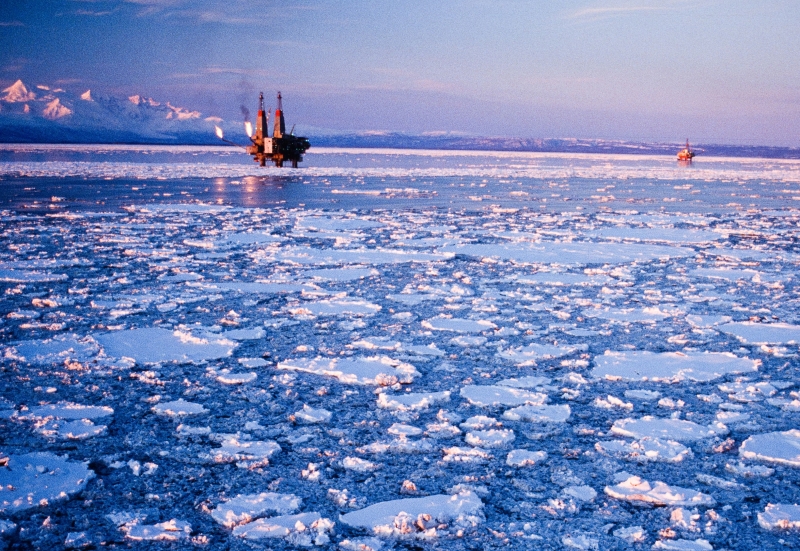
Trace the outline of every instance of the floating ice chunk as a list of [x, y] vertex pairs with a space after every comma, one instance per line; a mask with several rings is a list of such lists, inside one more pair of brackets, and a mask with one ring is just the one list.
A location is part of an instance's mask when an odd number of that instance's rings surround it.
[[685, 441], [690, 442], [727, 434], [727, 428], [719, 424], [708, 426], [703, 426], [691, 421], [667, 418], [657, 418], [650, 416], [645, 416], [639, 419], [626, 418], [614, 422], [610, 432], [618, 435], [640, 439], [646, 437], [666, 440]]
[[569, 405], [524, 405], [507, 411], [503, 414], [503, 418], [513, 421], [522, 421], [534, 423], [561, 423], [567, 421], [571, 413]]
[[238, 363], [244, 367], [249, 368], [254, 368], [263, 367], [269, 364], [267, 361], [261, 358], [238, 358]]
[[695, 327], [704, 328], [710, 328], [722, 324], [730, 323], [733, 319], [729, 316], [698, 315], [687, 315], [685, 318], [688, 323]]
[[800, 505], [794, 504], [775, 504], [769, 503], [766, 507], [764, 512], [758, 514], [758, 522], [761, 527], [768, 530], [800, 530]]
[[442, 448], [444, 454], [443, 461], [446, 462], [469, 463], [482, 463], [492, 458], [492, 455], [488, 452], [480, 448], [466, 448], [456, 446], [452, 447]]
[[390, 434], [401, 437], [411, 437], [420, 435], [423, 431], [420, 428], [405, 424], [401, 423], [395, 423], [386, 431]]
[[582, 502], [590, 502], [595, 500], [597, 493], [591, 486], [582, 485], [580, 486], [567, 486], [562, 490], [562, 494]]
[[793, 429], [786, 431], [752, 435], [743, 442], [739, 450], [740, 456], [745, 459], [751, 459], [796, 467], [800, 467], [800, 430]]
[[657, 391], [653, 391], [638, 389], [634, 389], [632, 390], [625, 390], [624, 396], [629, 399], [637, 399], [645, 401], [650, 401], [655, 400], [661, 397], [661, 393]]
[[650, 323], [655, 323], [671, 317], [682, 315], [683, 311], [676, 308], [667, 309], [662, 304], [662, 307], [627, 308], [619, 309], [609, 308], [586, 310], [582, 313], [589, 318], [599, 318], [614, 322], [626, 323], [627, 322]]
[[12, 351], [6, 351], [6, 355], [12, 358], [36, 364], [48, 364], [53, 363], [62, 364], [67, 360], [73, 360], [83, 362], [89, 361], [95, 357], [100, 349], [96, 341], [90, 337], [82, 338], [76, 335], [66, 335], [64, 336], [57, 336], [50, 339], [22, 341], [14, 343]]
[[193, 363], [229, 357], [237, 344], [227, 339], [200, 338], [194, 337], [184, 331], [171, 331], [159, 328], [144, 328], [119, 331], [97, 335], [97, 340], [102, 346], [107, 356], [120, 358], [125, 357], [132, 358], [139, 364], [168, 362]]
[[507, 429], [491, 429], [485, 430], [470, 431], [466, 434], [465, 439], [466, 443], [476, 447], [499, 448], [509, 445], [515, 440], [515, 435], [513, 430]]
[[634, 502], [638, 501], [655, 505], [688, 506], [713, 506], [716, 502], [711, 496], [689, 489], [668, 485], [662, 482], [655, 482], [653, 486], [648, 482], [637, 476], [633, 476], [615, 486], [606, 486], [604, 490], [607, 495], [615, 498]]
[[220, 373], [216, 376], [216, 380], [221, 383], [233, 385], [234, 384], [242, 384], [251, 382], [257, 380], [257, 374], [253, 372], [247, 373]]
[[448, 252], [440, 252], [428, 253], [406, 250], [375, 248], [377, 249], [317, 249], [309, 247], [287, 247], [275, 252], [273, 258], [277, 261], [294, 264], [305, 265], [332, 265], [353, 264], [375, 266], [385, 264], [426, 263], [452, 259], [456, 255]]
[[673, 383], [685, 380], [700, 382], [707, 382], [731, 373], [737, 374], [757, 371], [761, 361], [740, 358], [730, 353], [696, 352], [681, 353], [677, 352], [655, 353], [644, 351], [633, 351], [617, 352], [607, 351], [604, 355], [594, 357], [595, 366], [591, 373], [593, 377], [611, 380], [668, 382]]
[[611, 395], [607, 395], [606, 399], [598, 397], [594, 399], [593, 406], [605, 409], [610, 409], [619, 408], [623, 409], [632, 410], [633, 408], [633, 404], [622, 400], [618, 398]]
[[649, 241], [656, 242], [671, 242], [691, 244], [707, 243], [718, 240], [723, 237], [720, 233], [712, 231], [695, 229], [652, 227], [634, 227], [619, 226], [615, 227], [608, 227], [586, 233], [587, 236], [602, 239], [613, 240]]
[[440, 392], [418, 393], [410, 393], [391, 395], [382, 392], [378, 397], [377, 402], [378, 407], [394, 411], [405, 411], [425, 409], [433, 405], [439, 404], [450, 400], [450, 391], [442, 391]]
[[635, 526], [631, 527], [620, 528], [614, 531], [613, 535], [631, 544], [644, 542], [646, 538], [646, 531], [640, 526]]
[[260, 245], [280, 242], [284, 240], [282, 236], [258, 232], [239, 232], [232, 233], [220, 239], [218, 239], [212, 244], [216, 247], [224, 247], [248, 245]]
[[[248, 329], [244, 328], [242, 329], [235, 329], [223, 332], [219, 336], [225, 339], [229, 339], [237, 341], [250, 340], [258, 340], [263, 338], [267, 335], [263, 328], [252, 328]], [[213, 337], [213, 333], [209, 336]]]
[[277, 368], [281, 370], [298, 371], [333, 377], [346, 384], [374, 385], [389, 386], [398, 383], [407, 384], [413, 382], [414, 377], [418, 376], [419, 372], [410, 364], [398, 361], [385, 356], [370, 356], [372, 357], [348, 358], [332, 358], [318, 357], [314, 359], [301, 358], [277, 363]]
[[90, 419], [80, 419], [72, 421], [63, 421], [54, 419], [50, 419], [45, 422], [36, 426], [35, 431], [40, 434], [46, 437], [67, 440], [81, 440], [103, 434], [107, 428], [105, 425], [95, 425]]
[[36, 283], [51, 282], [66, 281], [69, 277], [64, 274], [59, 274], [45, 273], [33, 271], [26, 271], [15, 269], [4, 269], [0, 268], [0, 282], [15, 283]]
[[562, 536], [561, 541], [565, 548], [576, 549], [587, 551], [597, 551], [599, 548], [599, 540], [595, 538], [591, 538], [584, 534], [577, 534], [575, 535], [568, 535]]
[[443, 357], [446, 353], [439, 349], [434, 343], [427, 345], [416, 345], [402, 344], [399, 351], [406, 353], [421, 356]]
[[482, 415], [477, 415], [469, 418], [459, 425], [463, 430], [478, 430], [502, 426], [502, 423], [495, 418]]
[[743, 322], [734, 322], [721, 325], [717, 328], [723, 332], [737, 337], [742, 343], [754, 345], [777, 344], [796, 344], [800, 343], [800, 325], [793, 325], [785, 323], [774, 323], [768, 324], [747, 321]]
[[478, 347], [482, 346], [486, 343], [488, 339], [483, 336], [472, 336], [460, 335], [450, 339], [449, 343], [453, 345], [465, 347]]
[[399, 341], [391, 341], [385, 337], [369, 337], [353, 342], [351, 346], [358, 348], [370, 350], [399, 350], [402, 346]]
[[653, 549], [658, 549], [668, 551], [713, 551], [713, 546], [706, 540], [702, 539], [690, 540], [682, 539], [666, 540], [659, 540], [653, 545]]
[[614, 280], [608, 276], [596, 275], [591, 275], [576, 273], [560, 273], [541, 272], [534, 274], [521, 276], [515, 279], [515, 283], [524, 284], [560, 286], [600, 286], [613, 284]]
[[476, 320], [457, 318], [437, 317], [422, 321], [422, 326], [427, 329], [437, 331], [446, 331], [460, 333], [477, 333], [496, 329], [497, 325], [490, 321], [484, 320]]
[[382, 551], [385, 545], [383, 541], [375, 537], [365, 537], [361, 538], [354, 538], [342, 540], [339, 544], [339, 549], [342, 551]]
[[88, 481], [96, 475], [84, 463], [70, 460], [65, 456], [61, 457], [49, 452], [37, 452], [23, 455], [10, 454], [4, 464], [0, 466], [0, 513], [10, 515], [30, 508], [47, 505], [55, 501], [66, 499], [71, 495], [83, 490]]
[[525, 346], [500, 351], [497, 355], [502, 358], [513, 361], [518, 364], [528, 364], [537, 360], [559, 358], [572, 354], [577, 351], [582, 351], [588, 349], [587, 345], [565, 346], [559, 346], [544, 344], [533, 343]]
[[526, 389], [537, 388], [550, 384], [551, 380], [550, 378], [537, 376], [524, 376], [526, 377], [511, 378], [502, 380], [497, 383], [499, 386], [503, 386]]
[[156, 404], [152, 409], [157, 414], [169, 416], [179, 416], [201, 414], [209, 412], [200, 404], [186, 401], [182, 399], [179, 399], [174, 401]]
[[363, 218], [341, 218], [308, 216], [296, 219], [295, 228], [328, 232], [351, 231], [379, 228], [385, 225], [381, 222], [375, 221]]
[[432, 439], [410, 440], [405, 437], [400, 437], [392, 440], [376, 442], [357, 448], [356, 451], [360, 453], [370, 453], [374, 454], [391, 453], [411, 454], [420, 453], [429, 453], [433, 451]]
[[631, 442], [618, 440], [597, 442], [594, 447], [599, 452], [623, 459], [640, 462], [680, 462], [687, 458], [692, 456], [692, 451], [678, 442], [652, 437], [644, 437], [639, 440]]
[[64, 542], [64, 547], [67, 549], [80, 549], [89, 547], [93, 545], [92, 540], [86, 532], [68, 532]]
[[360, 315], [361, 316], [374, 314], [381, 310], [382, 306], [362, 300], [323, 300], [316, 302], [310, 302], [304, 303], [297, 311], [302, 311], [317, 316]]
[[340, 462], [343, 469], [361, 473], [366, 473], [371, 472], [380, 468], [380, 465], [372, 462], [355, 457], [346, 457]]
[[114, 411], [113, 408], [106, 406], [92, 406], [84, 405], [68, 402], [60, 402], [56, 404], [50, 404], [32, 407], [22, 415], [17, 416], [22, 419], [28, 419], [52, 417], [75, 420], [82, 419], [94, 419], [101, 418], [113, 415]]
[[236, 435], [221, 435], [221, 447], [211, 449], [209, 453], [200, 453], [199, 458], [216, 463], [224, 463], [237, 462], [237, 466], [247, 468], [267, 465], [270, 457], [275, 453], [281, 450], [280, 446], [275, 442], [270, 440], [262, 441], [247, 440]]
[[322, 408], [313, 408], [304, 403], [303, 408], [295, 413], [294, 417], [297, 422], [311, 424], [326, 423], [330, 421], [333, 413]]
[[301, 273], [301, 276], [316, 279], [339, 282], [344, 282], [358, 280], [374, 276], [381, 275], [378, 271], [373, 268], [332, 268], [330, 269], [325, 269], [307, 270]]
[[188, 522], [172, 519], [172, 520], [152, 525], [145, 525], [136, 523], [123, 525], [122, 529], [126, 534], [126, 538], [133, 540], [140, 541], [144, 540], [151, 541], [177, 541], [188, 537], [191, 533], [191, 527]]
[[441, 523], [460, 525], [474, 525], [480, 523], [483, 504], [475, 492], [465, 491], [454, 495], [435, 495], [417, 498], [408, 498], [383, 502], [341, 516], [340, 521], [348, 526], [368, 530], [379, 536], [400, 536], [416, 532], [422, 532]]
[[236, 281], [223, 281], [225, 282], [206, 283], [202, 283], [197, 286], [203, 289], [212, 289], [222, 291], [229, 291], [241, 293], [256, 294], [283, 294], [298, 293], [310, 288], [311, 286], [293, 283], [258, 281], [254, 282]]
[[464, 398], [468, 400], [470, 404], [483, 407], [512, 406], [524, 404], [540, 405], [545, 403], [548, 399], [547, 394], [532, 392], [523, 389], [504, 386], [486, 385], [481, 386], [477, 385], [469, 385], [464, 387], [460, 391], [460, 395]]
[[543, 461], [547, 458], [547, 452], [543, 451], [532, 451], [521, 449], [515, 449], [508, 453], [506, 460], [506, 465], [513, 467], [524, 467], [533, 466]]
[[293, 514], [266, 518], [261, 518], [249, 523], [233, 527], [233, 535], [250, 540], [255, 540], [273, 538], [287, 538], [300, 536], [297, 543], [303, 546], [309, 546], [318, 541], [326, 543], [330, 538], [319, 538], [333, 529], [333, 523], [316, 512]]
[[727, 490], [746, 489], [744, 485], [705, 473], [699, 473], [695, 476], [698, 482], [719, 488]]
[[740, 423], [748, 421], [751, 417], [749, 413], [745, 413], [730, 411], [721, 411], [716, 414], [716, 420], [721, 423], [726, 424], [731, 424]]
[[269, 512], [280, 514], [288, 514], [298, 510], [301, 504], [301, 499], [293, 494], [282, 494], [270, 492], [264, 492], [259, 494], [239, 495], [219, 505], [209, 513], [215, 521], [228, 528], [232, 528], [237, 525], [249, 522]]
[[181, 424], [175, 429], [179, 435], [185, 435], [189, 436], [194, 435], [201, 435], [199, 436], [208, 435], [212, 432], [210, 427], [193, 427]]
[[733, 383], [728, 383], [717, 386], [721, 391], [729, 393], [729, 399], [739, 402], [758, 402], [763, 400], [776, 394], [777, 389], [769, 383], [765, 382], [751, 383], [753, 382], [737, 382]]

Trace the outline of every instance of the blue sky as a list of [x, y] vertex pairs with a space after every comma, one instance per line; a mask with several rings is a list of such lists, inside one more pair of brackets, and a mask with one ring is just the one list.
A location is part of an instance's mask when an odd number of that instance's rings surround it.
[[282, 90], [289, 124], [337, 130], [444, 131], [540, 138], [567, 137], [736, 143], [800, 146], [800, 4], [795, 0], [559, 0], [457, 0], [451, 1], [267, 0], [11, 0], [0, 3], [0, 84], [4, 87], [21, 77], [27, 84], [59, 85], [71, 91], [121, 95], [142, 94], [228, 119], [240, 117], [241, 103], [253, 110], [261, 89], [271, 100], [276, 90]]

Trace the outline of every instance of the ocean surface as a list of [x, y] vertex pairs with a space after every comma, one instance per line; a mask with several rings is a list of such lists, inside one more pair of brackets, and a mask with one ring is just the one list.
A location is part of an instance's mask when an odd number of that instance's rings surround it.
[[407, 150], [311, 149], [299, 169], [260, 168], [235, 147], [3, 146], [0, 156], [0, 549], [117, 547], [237, 549], [575, 549], [783, 549], [800, 547], [800, 284], [800, 160], [701, 157], [683, 166], [674, 157]]

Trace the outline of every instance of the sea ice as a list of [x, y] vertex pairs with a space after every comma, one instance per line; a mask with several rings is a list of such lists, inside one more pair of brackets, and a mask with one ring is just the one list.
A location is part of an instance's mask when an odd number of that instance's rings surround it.
[[312, 359], [301, 358], [279, 362], [276, 368], [280, 370], [298, 371], [333, 377], [347, 384], [371, 385], [390, 386], [397, 383], [408, 384], [420, 373], [411, 365], [385, 356], [372, 356], [370, 357], [344, 358], [329, 358], [319, 357]]
[[743, 442], [739, 450], [740, 456], [745, 459], [751, 459], [796, 467], [800, 467], [800, 430], [793, 429], [786, 431], [752, 435]]
[[512, 467], [525, 467], [532, 466], [547, 459], [547, 452], [543, 451], [532, 451], [521, 449], [515, 449], [508, 453], [506, 460], [506, 464]]
[[508, 410], [503, 414], [503, 418], [513, 421], [523, 421], [533, 423], [562, 423], [567, 421], [571, 413], [569, 405], [525, 405]]
[[142, 364], [167, 362], [188, 363], [196, 363], [230, 356], [236, 346], [235, 342], [222, 338], [210, 339], [193, 337], [189, 333], [158, 328], [144, 328], [118, 331], [96, 335], [96, 340], [101, 344], [106, 355], [117, 358], [128, 357]]
[[518, 365], [529, 365], [537, 360], [551, 359], [558, 358], [572, 354], [577, 351], [582, 351], [588, 349], [587, 345], [565, 346], [559, 346], [553, 345], [533, 343], [525, 346], [499, 351], [497, 355], [502, 358], [513, 361]]
[[157, 414], [169, 416], [178, 416], [193, 415], [206, 413], [209, 411], [200, 404], [186, 401], [182, 399], [178, 399], [178, 400], [156, 404], [152, 409]]
[[255, 540], [275, 538], [288, 538], [292, 536], [298, 536], [296, 543], [302, 546], [307, 547], [313, 544], [321, 544], [328, 543], [329, 539], [326, 534], [332, 531], [333, 523], [316, 512], [308, 512], [291, 515], [284, 515], [267, 518], [260, 518], [252, 522], [234, 527], [232, 533], [236, 536], [249, 540]]
[[767, 324], [748, 321], [743, 322], [736, 322], [724, 324], [717, 327], [722, 332], [736, 337], [743, 343], [753, 345], [780, 344], [796, 344], [800, 343], [800, 325], [795, 325], [784, 323], [775, 323]]
[[499, 448], [509, 445], [516, 439], [513, 430], [505, 429], [490, 429], [488, 430], [482, 430], [470, 431], [465, 436], [466, 443], [476, 447]]
[[689, 489], [669, 485], [656, 481], [652, 487], [649, 482], [637, 476], [632, 476], [614, 486], [606, 486], [604, 490], [609, 496], [627, 501], [648, 503], [662, 506], [666, 505], [677, 506], [713, 506], [716, 502], [711, 496]]
[[758, 360], [737, 357], [730, 353], [694, 352], [676, 352], [654, 353], [646, 351], [632, 351], [618, 352], [606, 351], [604, 355], [594, 357], [595, 366], [591, 372], [593, 377], [612, 380], [668, 382], [673, 383], [686, 380], [705, 382], [719, 378], [730, 373], [737, 374], [757, 371], [760, 364]]
[[298, 510], [301, 504], [301, 499], [293, 494], [282, 494], [271, 492], [264, 492], [257, 494], [239, 495], [220, 504], [210, 512], [212, 518], [220, 524], [228, 528], [232, 528], [237, 525], [250, 522], [268, 512], [273, 512], [279, 514], [288, 514]]
[[775, 504], [769, 503], [766, 507], [763, 513], [758, 513], [758, 524], [763, 528], [769, 530], [800, 530], [800, 505], [794, 504]]
[[295, 421], [308, 424], [325, 423], [329, 422], [332, 417], [332, 412], [329, 411], [322, 408], [313, 408], [305, 404], [302, 409], [294, 413], [294, 417]]
[[486, 385], [482, 386], [476, 385], [469, 385], [464, 387], [460, 391], [460, 395], [467, 400], [470, 404], [483, 407], [514, 406], [525, 404], [537, 405], [541, 405], [547, 402], [548, 398], [546, 394], [530, 391], [523, 389], [504, 386]]
[[13, 344], [13, 349], [5, 351], [7, 355], [14, 358], [36, 364], [63, 364], [65, 360], [70, 360], [82, 362], [88, 362], [96, 356], [100, 349], [96, 341], [90, 337], [80, 337], [76, 335], [64, 335], [42, 340], [21, 341]]
[[262, 441], [251, 440], [235, 435], [211, 435], [220, 441], [221, 447], [212, 449], [207, 453], [198, 454], [200, 458], [216, 463], [227, 463], [236, 462], [237, 466], [244, 468], [250, 468], [264, 466], [269, 463], [268, 459], [282, 448], [275, 442], [270, 440]]
[[682, 539], [676, 539], [672, 540], [666, 539], [659, 540], [653, 545], [653, 549], [668, 551], [713, 551], [713, 547], [707, 540], [701, 539], [692, 540]]
[[422, 326], [427, 329], [435, 331], [445, 331], [461, 333], [476, 333], [496, 329], [497, 325], [490, 321], [442, 317], [438, 317], [422, 321]]
[[595, 449], [600, 452], [623, 459], [639, 462], [680, 462], [693, 455], [690, 449], [677, 442], [653, 437], [644, 437], [634, 441], [625, 441], [617, 440], [596, 442]]
[[667, 440], [683, 441], [690, 442], [723, 435], [728, 432], [724, 425], [703, 426], [691, 421], [667, 418], [657, 418], [650, 416], [645, 416], [639, 419], [626, 418], [614, 422], [610, 432], [619, 435], [639, 439], [645, 437]]
[[439, 404], [450, 400], [450, 391], [442, 391], [440, 392], [418, 393], [410, 393], [390, 395], [384, 392], [380, 393], [377, 400], [378, 407], [392, 411], [405, 411], [425, 409], [431, 406]]
[[121, 528], [126, 534], [126, 538], [133, 540], [140, 541], [144, 540], [151, 541], [177, 541], [188, 537], [191, 533], [191, 527], [188, 522], [172, 519], [172, 520], [152, 525], [146, 525], [137, 523], [125, 524]]
[[18, 418], [22, 419], [54, 417], [73, 420], [84, 419], [96, 419], [113, 415], [114, 411], [113, 408], [106, 406], [92, 406], [79, 404], [68, 402], [60, 402], [56, 404], [49, 404], [31, 407], [28, 411], [18, 415]]
[[425, 531], [442, 523], [453, 523], [457, 525], [475, 525], [480, 522], [483, 505], [482, 501], [474, 492], [466, 491], [453, 495], [435, 495], [417, 498], [410, 498], [381, 502], [357, 511], [344, 514], [339, 519], [348, 526], [372, 531], [376, 536], [399, 536]]
[[9, 454], [4, 464], [0, 464], [0, 513], [13, 514], [30, 508], [47, 505], [55, 501], [66, 499], [71, 495], [83, 490], [90, 479], [96, 474], [87, 467], [85, 463], [70, 460], [65, 456], [58, 456], [47, 451], [20, 455]]

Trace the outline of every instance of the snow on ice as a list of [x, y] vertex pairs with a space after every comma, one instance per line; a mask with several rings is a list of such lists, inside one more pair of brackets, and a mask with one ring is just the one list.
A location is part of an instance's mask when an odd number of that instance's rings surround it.
[[[590, 549], [643, 548], [687, 550], [784, 547], [800, 530], [800, 407], [798, 245], [800, 165], [794, 161], [701, 158], [688, 169], [657, 157], [444, 152], [311, 150], [308, 167], [298, 171], [251, 167], [226, 148], [4, 146], [0, 148], [1, 211], [0, 302], [0, 548], [101, 548], [119, 543], [150, 546], [318, 548], [366, 551], [413, 545], [448, 550], [497, 547]], [[56, 151], [63, 161], [41, 160]]]

